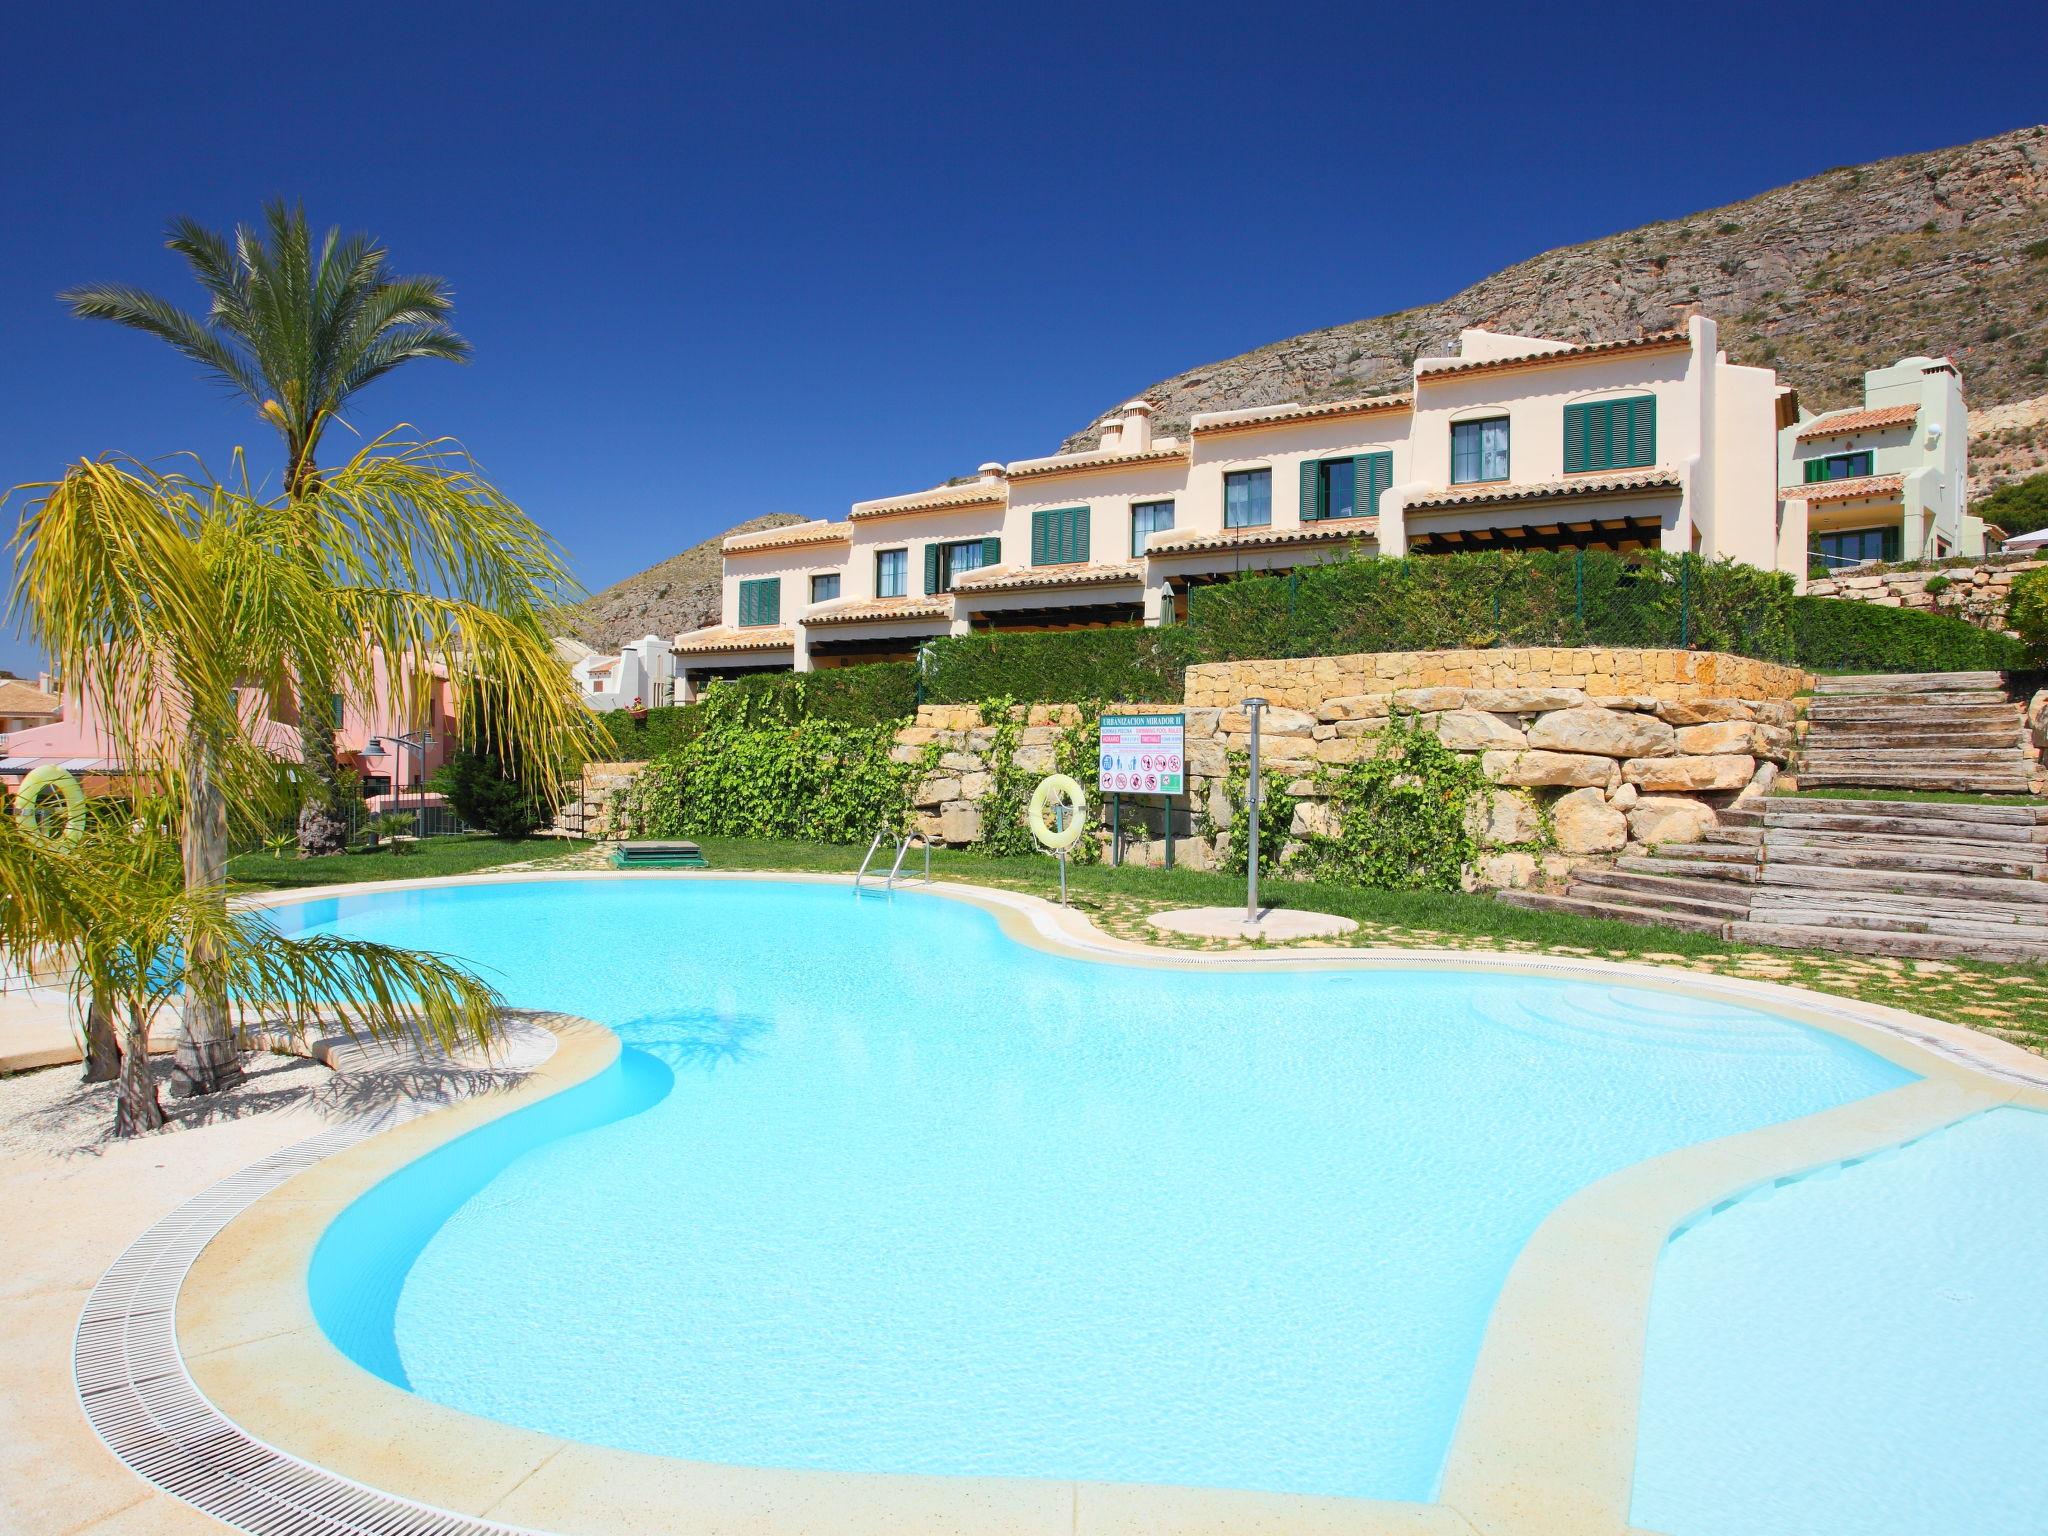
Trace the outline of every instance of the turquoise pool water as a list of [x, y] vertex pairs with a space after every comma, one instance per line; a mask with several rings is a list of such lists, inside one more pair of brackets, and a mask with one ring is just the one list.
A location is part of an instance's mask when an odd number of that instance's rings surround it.
[[1910, 1080], [1906, 1072], [1831, 1035], [1732, 1006], [1574, 980], [1424, 971], [1215, 973], [1090, 963], [1019, 946], [981, 909], [930, 895], [858, 899], [845, 887], [764, 882], [597, 881], [442, 888], [303, 905], [284, 920], [443, 950], [486, 968], [514, 1002], [584, 1014], [617, 1029], [629, 1048], [613, 1073], [425, 1158], [359, 1200], [323, 1239], [311, 1278], [316, 1314], [340, 1347], [386, 1377], [461, 1409], [587, 1441], [706, 1460], [773, 1466], [1145, 1481], [1402, 1499], [1431, 1497], [1493, 1301], [1519, 1248], [1558, 1201], [1601, 1176], [1668, 1149], [1815, 1111]]
[[1659, 1265], [1648, 1334], [1633, 1521], [1671, 1536], [1927, 1536], [2038, 1536], [2048, 1528], [2048, 1308], [2048, 1115], [2010, 1107], [1987, 1112], [1875, 1158], [1758, 1193], [1698, 1222], [1671, 1241]]

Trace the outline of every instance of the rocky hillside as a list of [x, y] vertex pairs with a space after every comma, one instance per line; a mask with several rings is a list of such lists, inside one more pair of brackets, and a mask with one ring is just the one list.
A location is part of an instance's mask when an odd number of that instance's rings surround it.
[[[1180, 432], [1193, 412], [1353, 396], [1402, 385], [1414, 356], [1451, 352], [1459, 328], [1475, 325], [1573, 340], [1614, 339], [1664, 327], [1694, 306], [1720, 321], [1723, 342], [1734, 361], [1775, 366], [1812, 409], [1834, 408], [1859, 399], [1861, 371], [1919, 352], [1955, 356], [1972, 406], [1997, 405], [2048, 389], [2048, 129], [2032, 127], [1973, 143], [1830, 172], [1724, 207], [1537, 255], [1432, 305], [1297, 336], [1163, 381], [1141, 392], [1160, 404], [1159, 429]], [[1093, 446], [1106, 413], [1061, 445], [1066, 452]]]
[[769, 514], [740, 523], [598, 593], [570, 612], [570, 633], [601, 651], [609, 651], [650, 634], [670, 636], [714, 622], [719, 613], [723, 539], [804, 520], [791, 514]]

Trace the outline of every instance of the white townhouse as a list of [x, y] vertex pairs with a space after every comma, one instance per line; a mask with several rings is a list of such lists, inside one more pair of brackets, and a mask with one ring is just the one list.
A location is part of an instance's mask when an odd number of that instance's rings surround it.
[[676, 670], [670, 640], [651, 635], [625, 645], [616, 654], [602, 655], [581, 647], [586, 653], [574, 661], [570, 669], [576, 690], [587, 707], [600, 713], [634, 706], [653, 707], [670, 704]]
[[1185, 616], [1189, 590], [1248, 571], [1277, 571], [1346, 555], [1494, 549], [1671, 549], [1804, 573], [1806, 529], [1787, 525], [1779, 495], [1778, 434], [1796, 421], [1797, 401], [1769, 369], [1732, 365], [1719, 350], [1713, 321], [1695, 314], [1682, 328], [1614, 342], [1573, 344], [1475, 329], [1461, 333], [1457, 356], [1417, 358], [1410, 388], [1351, 400], [1196, 414], [1185, 437], [1153, 435], [1150, 403], [1131, 401], [1091, 451], [982, 466], [975, 476], [917, 493], [855, 503], [844, 521], [813, 521], [727, 539], [721, 622], [676, 638], [679, 701], [704, 677], [906, 658], [930, 637], [981, 631], [1172, 623]]
[[1788, 528], [1796, 529], [1814, 564], [1834, 569], [1864, 562], [1931, 559], [1985, 552], [1986, 523], [1967, 511], [1967, 417], [1959, 371], [1949, 358], [1911, 357], [1863, 375], [1863, 405], [1817, 415], [1807, 414], [1780, 434], [1779, 449]]

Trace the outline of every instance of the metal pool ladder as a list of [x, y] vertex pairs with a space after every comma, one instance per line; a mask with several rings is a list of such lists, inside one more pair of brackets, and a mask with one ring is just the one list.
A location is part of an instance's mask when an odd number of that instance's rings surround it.
[[[923, 884], [931, 884], [931, 847], [928, 837], [921, 831], [913, 830], [896, 838], [893, 864], [885, 882], [884, 891], [892, 890], [900, 877], [902, 866], [912, 843], [922, 845], [924, 856]], [[890, 835], [892, 830], [889, 824], [885, 823], [878, 827], [856, 876], [855, 889], [859, 891], [884, 838]]]

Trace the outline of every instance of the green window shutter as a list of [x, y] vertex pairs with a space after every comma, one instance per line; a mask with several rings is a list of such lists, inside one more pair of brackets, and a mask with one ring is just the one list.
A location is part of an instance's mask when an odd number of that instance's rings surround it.
[[744, 581], [740, 584], [738, 607], [738, 624], [743, 627], [772, 625], [779, 622], [779, 600], [781, 583], [779, 578], [764, 578]]
[[1566, 406], [1564, 418], [1564, 468], [1566, 473], [1583, 472], [1589, 468], [1590, 417], [1595, 407], [1583, 403]]
[[930, 542], [925, 546], [924, 581], [924, 591], [927, 596], [936, 595], [940, 590], [940, 574], [941, 546], [935, 542]]
[[986, 536], [981, 542], [981, 560], [983, 565], [988, 566], [999, 564], [1001, 559], [1001, 542], [999, 536]]
[[750, 626], [755, 623], [756, 592], [753, 582], [742, 582], [739, 587], [738, 600], [738, 624], [743, 627]]
[[1034, 567], [1051, 563], [1049, 548], [1051, 536], [1051, 516], [1044, 511], [1034, 512], [1032, 520], [1031, 563]]
[[1325, 515], [1322, 494], [1323, 486], [1321, 461], [1312, 459], [1302, 461], [1300, 468], [1300, 519], [1304, 522], [1318, 520]]
[[1807, 460], [1804, 466], [1804, 482], [1811, 483], [1823, 481], [1827, 478], [1827, 467], [1824, 459]]
[[1090, 557], [1091, 508], [1085, 506], [1073, 509], [1070, 513], [1070, 560], [1077, 562], [1086, 562]]
[[1643, 396], [1630, 402], [1627, 463], [1632, 466], [1647, 466], [1656, 463], [1655, 415], [1656, 401], [1654, 396]]
[[762, 588], [763, 623], [771, 625], [779, 623], [780, 617], [780, 602], [781, 580], [777, 578], [764, 581]]
[[1377, 516], [1380, 494], [1391, 486], [1391, 453], [1385, 451], [1353, 457], [1356, 513], [1362, 516]]

